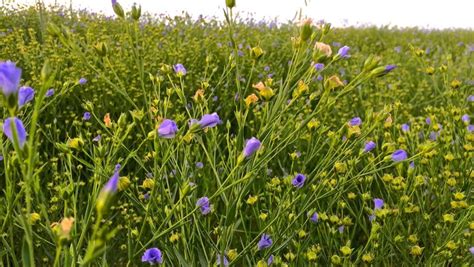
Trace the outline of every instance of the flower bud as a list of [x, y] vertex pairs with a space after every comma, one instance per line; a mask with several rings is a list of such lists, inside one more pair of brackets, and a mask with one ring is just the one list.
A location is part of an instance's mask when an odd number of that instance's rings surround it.
[[132, 7], [131, 15], [133, 20], [138, 21], [141, 15], [141, 6], [138, 6], [138, 9], [135, 3]]
[[300, 33], [300, 37], [302, 41], [307, 41], [311, 36], [313, 31], [312, 26], [312, 19], [308, 18], [306, 19], [304, 19], [301, 23]]
[[226, 5], [229, 9], [230, 8], [236, 7], [234, 6], [236, 5], [235, 0], [226, 0], [225, 3], [226, 1]]
[[100, 55], [98, 56], [103, 57], [107, 55], [108, 49], [105, 43], [104, 42], [101, 42], [97, 43], [94, 47], [95, 52], [96, 50], [97, 55]]
[[119, 17], [123, 19], [125, 16], [124, 10], [123, 9], [119, 3], [115, 3], [114, 5], [113, 3], [113, 9], [115, 14]]
[[377, 67], [380, 61], [380, 58], [376, 56], [370, 55], [365, 61], [364, 63], [363, 70], [368, 72], [369, 71], [370, 71]]

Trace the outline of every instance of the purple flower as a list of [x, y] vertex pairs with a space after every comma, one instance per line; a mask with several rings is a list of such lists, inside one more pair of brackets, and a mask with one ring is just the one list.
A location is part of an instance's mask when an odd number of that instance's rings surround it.
[[394, 69], [398, 67], [397, 66], [392, 64], [388, 65], [386, 65], [385, 69], [385, 73], [389, 73], [390, 72]]
[[374, 198], [373, 200], [374, 204], [374, 210], [377, 210], [382, 208], [384, 204], [384, 203], [383, 199], [378, 198]]
[[88, 80], [85, 78], [80, 78], [78, 82], [81, 86], [82, 85], [86, 84]]
[[121, 167], [120, 163], [115, 166], [114, 174], [109, 178], [109, 180], [102, 189], [102, 192], [105, 193], [114, 193], [116, 192], [118, 188], [119, 176], [119, 171]]
[[474, 95], [471, 95], [467, 97], [467, 101], [470, 102], [474, 102]]
[[349, 55], [348, 54], [348, 53], [350, 49], [350, 47], [346, 46], [341, 47], [338, 51], [338, 55], [342, 58], [348, 58], [351, 56]]
[[176, 134], [178, 130], [178, 128], [176, 124], [173, 120], [165, 119], [160, 125], [158, 129], [158, 132], [160, 137], [169, 139], [174, 137]]
[[219, 255], [217, 255], [217, 258], [216, 265], [221, 265], [219, 264], [223, 263], [223, 266], [227, 266], [229, 265], [229, 261], [228, 261], [227, 257]]
[[199, 123], [200, 122], [196, 119], [190, 119], [188, 123], [188, 124], [190, 127], [194, 125]]
[[269, 72], [270, 71], [270, 67], [269, 66], [265, 66], [264, 69], [265, 72]]
[[260, 147], [261, 145], [261, 143], [257, 138], [253, 137], [248, 140], [247, 141], [244, 149], [243, 152], [244, 157], [248, 157], [255, 153]]
[[84, 112], [83, 116], [83, 120], [87, 121], [90, 120], [91, 116], [91, 113], [89, 112]]
[[267, 261], [267, 265], [269, 266], [273, 263], [274, 259], [274, 256], [272, 255], [270, 255]]
[[469, 250], [472, 255], [474, 255], [474, 247], [470, 247]]
[[180, 76], [182, 76], [186, 75], [187, 71], [183, 65], [179, 63], [175, 65], [174, 64], [173, 68], [176, 74]]
[[16, 64], [10, 61], [5, 61], [7, 62], [0, 62], [0, 88], [1, 88], [4, 95], [7, 96], [17, 92], [19, 85], [22, 71], [20, 68], [16, 67]]
[[51, 88], [52, 89], [47, 90], [46, 94], [45, 92], [45, 97], [50, 97], [54, 95], [55, 90]]
[[465, 123], [469, 123], [470, 122], [470, 118], [468, 114], [464, 114], [461, 118], [461, 120]]
[[92, 141], [97, 142], [99, 142], [101, 139], [101, 135], [98, 135], [92, 139]]
[[394, 151], [391, 157], [394, 162], [398, 162], [407, 159], [408, 156], [406, 151], [402, 149], [401, 149]]
[[312, 222], [317, 223], [319, 219], [319, 216], [317, 212], [314, 212], [310, 219]]
[[3, 155], [0, 155], [0, 161], [3, 161], [4, 158]]
[[265, 249], [271, 246], [273, 242], [269, 235], [265, 234], [264, 233], [261, 237], [261, 238], [258, 243], [258, 249], [261, 250]]
[[371, 141], [369, 141], [365, 143], [364, 152], [369, 152], [375, 148], [376, 146], [375, 142]]
[[323, 76], [322, 75], [318, 75], [317, 78], [318, 81], [322, 81], [323, 80]]
[[207, 215], [211, 211], [210, 204], [208, 197], [202, 197], [198, 199], [196, 203], [196, 204], [199, 208], [200, 206], [201, 212], [203, 215]]
[[117, 4], [117, 0], [113, 0], [111, 1], [112, 5], [113, 6]]
[[472, 133], [473, 131], [474, 133], [474, 125], [468, 125], [467, 128], [468, 131]]
[[195, 164], [197, 168], [202, 169], [204, 166], [205, 165], [201, 162], [196, 162], [196, 164]]
[[438, 136], [439, 136], [439, 132], [432, 131], [431, 133], [430, 131], [429, 139], [432, 141], [436, 141]]
[[26, 142], [26, 138], [27, 134], [23, 124], [21, 120], [16, 117], [11, 117], [13, 118], [8, 118], [4, 121], [3, 126], [3, 131], [4, 133], [13, 144], [14, 140], [14, 139], [12, 123], [15, 123], [16, 128], [17, 132], [18, 143], [21, 149], [22, 148]]
[[407, 124], [403, 124], [401, 127], [402, 131], [404, 132], [408, 132], [410, 130], [410, 126]]
[[292, 185], [298, 188], [304, 187], [303, 186], [306, 178], [305, 175], [299, 173], [293, 178], [292, 183]]
[[410, 169], [411, 168], [414, 168], [415, 166], [414, 160], [413, 162], [412, 160], [409, 164]]
[[35, 93], [34, 89], [33, 89], [30, 87], [23, 86], [25, 87], [21, 87], [18, 92], [18, 104], [19, 108], [20, 108], [32, 100], [33, 100]]
[[321, 63], [317, 63], [313, 65], [315, 66], [314, 67], [316, 71], [322, 71], [320, 70], [324, 69], [325, 65]]
[[198, 123], [202, 128], [206, 128], [207, 127], [211, 128], [216, 126], [216, 125], [221, 123], [221, 121], [217, 113], [215, 112], [211, 114], [207, 114], [203, 115], [201, 119]]
[[145, 251], [141, 259], [142, 262], [145, 262], [150, 264], [151, 265], [158, 264], [162, 264], [163, 261], [162, 254], [161, 250], [157, 248], [150, 248]]
[[362, 121], [360, 117], [356, 117], [352, 118], [349, 122], [349, 124], [352, 128], [353, 126], [357, 126], [361, 125]]
[[395, 52], [400, 53], [401, 52], [401, 48], [402, 47], [398, 46], [394, 48]]
[[432, 122], [430, 117], [427, 117], [425, 121], [426, 123], [426, 124], [430, 125], [431, 123]]
[[368, 216], [369, 221], [372, 222], [374, 220], [375, 220], [376, 217], [375, 214], [372, 214]]
[[343, 233], [345, 228], [343, 224], [342, 226], [339, 226], [338, 229], [339, 233], [343, 234], [341, 233]]

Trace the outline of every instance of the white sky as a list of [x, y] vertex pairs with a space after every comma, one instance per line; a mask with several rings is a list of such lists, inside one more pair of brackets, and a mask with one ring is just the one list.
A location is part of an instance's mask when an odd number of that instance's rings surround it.
[[[368, 23], [375, 25], [408, 26], [413, 26], [433, 28], [448, 28], [453, 27], [474, 29], [474, 0], [360, 0], [307, 0], [308, 4], [305, 8], [305, 0], [236, 0], [236, 6], [235, 10], [241, 12], [244, 17], [250, 13], [252, 17], [259, 19], [263, 18], [270, 19], [277, 17], [279, 21], [285, 21], [293, 18], [300, 8], [304, 7], [303, 14], [316, 20], [323, 19], [337, 26], [352, 25], [358, 25]], [[183, 10], [195, 16], [200, 14], [222, 18], [222, 9], [225, 5], [225, 0], [118, 0], [124, 8], [128, 8], [134, 3], [140, 4], [143, 10], [151, 13], [177, 15]], [[102, 12], [106, 14], [112, 14], [111, 0], [71, 0], [74, 7], [85, 8]], [[45, 3], [59, 3], [69, 5], [70, 0], [44, 0]], [[37, 0], [16, 0], [16, 3], [33, 3]], [[7, 2], [13, 0], [2, 0]]]

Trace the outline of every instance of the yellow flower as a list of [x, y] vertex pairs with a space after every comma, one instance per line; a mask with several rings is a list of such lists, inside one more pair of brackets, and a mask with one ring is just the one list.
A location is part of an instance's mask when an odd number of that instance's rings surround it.
[[33, 225], [38, 221], [42, 218], [41, 217], [38, 213], [34, 212], [30, 214], [30, 223]]
[[247, 96], [245, 100], [246, 106], [249, 107], [250, 105], [258, 102], [258, 97], [254, 94], [250, 94], [252, 95]]
[[264, 212], [260, 213], [259, 218], [263, 221], [265, 221], [267, 219], [268, 215], [267, 213], [262, 213]]
[[258, 196], [252, 196], [250, 195], [247, 200], [246, 203], [250, 205], [251, 205], [255, 204], [258, 200]]
[[359, 126], [350, 126], [348, 129], [348, 137], [354, 136], [352, 135], [359, 136], [361, 134], [361, 130]]
[[460, 192], [456, 192], [455, 194], [454, 192], [454, 197], [456, 200], [460, 200], [464, 199], [465, 196], [464, 193]]
[[298, 235], [300, 238], [304, 238], [307, 234], [302, 228], [298, 233]]
[[336, 265], [342, 264], [341, 263], [341, 258], [337, 255], [333, 255], [331, 258], [331, 262]]
[[311, 261], [316, 261], [317, 259], [317, 253], [313, 251], [308, 251], [306, 254], [308, 260]]
[[372, 253], [367, 253], [362, 256], [362, 260], [367, 263], [369, 263], [373, 261], [374, 257]]
[[76, 149], [80, 149], [84, 144], [84, 140], [83, 142], [82, 138], [72, 138], [74, 139], [69, 139], [67, 142], [67, 146], [70, 148]]
[[267, 87], [263, 89], [258, 93], [267, 100], [269, 100], [273, 95], [274, 97], [274, 93], [272, 89], [268, 87]]
[[346, 172], [347, 168], [347, 165], [345, 163], [341, 162], [336, 162], [334, 166], [336, 170], [338, 173], [342, 173]]
[[293, 94], [293, 97], [296, 98], [305, 93], [309, 91], [309, 86], [302, 80], [301, 79], [298, 83], [297, 87]]
[[410, 254], [412, 254], [414, 256], [420, 256], [422, 253], [424, 248], [417, 245], [413, 246], [412, 246], [410, 250]]
[[122, 191], [128, 188], [131, 183], [129, 178], [125, 176], [119, 178], [118, 187], [118, 191]]
[[455, 79], [451, 82], [451, 87], [454, 89], [456, 89], [460, 87], [461, 83], [459, 80]]
[[410, 235], [408, 238], [408, 241], [412, 243], [416, 243], [418, 242], [418, 238], [416, 234], [412, 234], [414, 235]]
[[345, 256], [347, 256], [351, 254], [352, 253], [352, 249], [351, 248], [347, 246], [344, 246], [340, 248], [341, 253]]
[[231, 262], [232, 261], [235, 260], [237, 258], [238, 254], [236, 249], [232, 249], [228, 251], [227, 256]]
[[352, 192], [349, 192], [348, 194], [348, 198], [351, 199], [355, 199], [356, 198], [356, 194]]
[[266, 262], [264, 260], [260, 260], [259, 262], [258, 260], [256, 267], [267, 267], [268, 266]]
[[179, 240], [179, 234], [177, 233], [172, 233], [172, 234], [169, 239], [170, 242], [173, 243]]
[[155, 183], [153, 179], [148, 178], [144, 180], [142, 184], [143, 188], [150, 189], [152, 189], [153, 188]]
[[202, 89], [198, 89], [197, 91], [196, 89], [195, 95], [194, 93], [193, 99], [196, 103], [197, 102], [204, 99], [204, 90]]
[[314, 119], [310, 120], [307, 124], [307, 126], [309, 129], [313, 129], [319, 127], [320, 123], [318, 120]]
[[458, 246], [454, 241], [449, 241], [446, 245], [447, 248], [451, 250], [455, 250]]
[[335, 215], [331, 215], [329, 218], [329, 219], [331, 223], [335, 223], [335, 224], [339, 223], [339, 218]]
[[449, 178], [446, 183], [450, 186], [455, 186], [457, 182], [455, 179], [456, 178]]
[[453, 223], [454, 221], [454, 216], [451, 214], [444, 214], [443, 217], [443, 221], [449, 223]]
[[445, 160], [450, 161], [451, 161], [455, 159], [454, 155], [451, 153], [449, 153], [445, 155], [444, 158]]

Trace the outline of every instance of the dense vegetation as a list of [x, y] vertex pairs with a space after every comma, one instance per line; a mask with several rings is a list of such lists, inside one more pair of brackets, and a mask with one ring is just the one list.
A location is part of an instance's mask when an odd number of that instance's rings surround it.
[[[315, 265], [434, 266], [472, 266], [474, 255], [474, 211], [472, 206], [474, 173], [474, 76], [474, 31], [464, 30], [443, 30], [368, 28], [331, 29], [328, 23], [304, 20], [299, 24], [241, 19], [234, 15], [239, 6], [226, 9], [226, 21], [204, 18], [141, 15], [138, 6], [125, 13], [119, 4], [113, 4], [117, 15], [112, 17], [60, 7], [0, 8], [0, 87], [2, 94], [3, 136], [0, 143], [0, 266], [136, 266], [156, 263], [171, 266], [311, 266]], [[16, 82], [21, 68], [21, 83]]]

